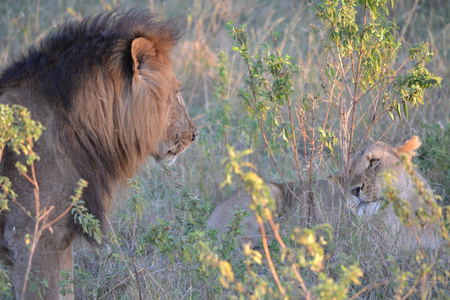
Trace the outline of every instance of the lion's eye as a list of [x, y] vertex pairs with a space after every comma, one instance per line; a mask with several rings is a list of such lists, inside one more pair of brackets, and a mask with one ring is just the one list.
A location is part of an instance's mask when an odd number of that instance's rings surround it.
[[176, 91], [175, 94], [176, 97], [179, 101], [181, 97], [181, 95], [182, 89], [180, 89]]
[[370, 167], [375, 168], [379, 166], [379, 164], [380, 160], [378, 159], [373, 158], [373, 159], [370, 160]]

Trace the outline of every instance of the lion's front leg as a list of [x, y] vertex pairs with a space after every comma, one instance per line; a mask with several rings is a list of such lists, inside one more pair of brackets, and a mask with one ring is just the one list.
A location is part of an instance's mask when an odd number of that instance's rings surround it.
[[[70, 272], [70, 278], [72, 278], [73, 268], [73, 255], [72, 244], [75, 234], [65, 226], [59, 226], [59, 228], [54, 228], [52, 234], [48, 229], [43, 233], [38, 242], [32, 256], [32, 261], [27, 282], [25, 293], [22, 292], [25, 280], [27, 276], [31, 251], [30, 243], [26, 245], [26, 234], [30, 232], [25, 228], [6, 228], [5, 233], [6, 241], [14, 259], [12, 267], [11, 278], [17, 299], [74, 299], [73, 294], [67, 292], [66, 296], [62, 296], [58, 284], [64, 279], [61, 274], [61, 270], [65, 270]], [[73, 285], [65, 286], [66, 291], [73, 290]]]

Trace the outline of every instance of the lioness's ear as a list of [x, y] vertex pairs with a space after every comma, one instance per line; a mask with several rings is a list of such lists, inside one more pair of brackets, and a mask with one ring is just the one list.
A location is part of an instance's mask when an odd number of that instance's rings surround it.
[[416, 153], [414, 150], [418, 149], [421, 145], [421, 142], [418, 136], [416, 135], [414, 135], [411, 139], [407, 140], [403, 145], [398, 146], [395, 148], [400, 155], [400, 153], [404, 153], [407, 154], [411, 159], [411, 157], [416, 155]]
[[138, 77], [141, 67], [141, 65], [146, 63], [146, 61], [152, 57], [156, 56], [156, 49], [153, 43], [147, 39], [142, 37], [140, 37], [133, 40], [131, 46], [131, 53], [133, 61], [133, 65], [134, 77]]

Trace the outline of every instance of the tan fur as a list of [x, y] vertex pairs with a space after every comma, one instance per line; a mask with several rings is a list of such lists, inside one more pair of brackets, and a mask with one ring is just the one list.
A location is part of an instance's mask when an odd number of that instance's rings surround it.
[[[393, 187], [399, 191], [399, 197], [407, 201], [411, 206], [413, 212], [417, 210], [422, 204], [422, 200], [416, 195], [411, 177], [405, 171], [400, 159], [402, 154], [407, 156], [407, 160], [411, 161], [412, 157], [416, 154], [414, 150], [418, 149], [422, 145], [418, 136], [414, 136], [402, 144], [398, 146], [393, 147], [381, 142], [366, 148], [359, 157], [352, 161], [351, 170], [354, 170], [350, 182], [350, 193], [354, 195], [352, 199], [358, 199], [361, 204], [357, 212], [360, 216], [375, 216], [373, 221], [379, 228], [379, 230], [391, 236], [385, 240], [393, 241], [396, 248], [404, 249], [408, 250], [417, 245], [417, 241], [411, 228], [404, 227], [401, 223], [399, 219], [395, 214], [393, 206], [389, 205], [386, 209], [380, 211], [381, 203], [384, 197], [382, 189], [383, 183], [383, 177], [379, 175], [386, 171], [391, 172], [394, 176]], [[424, 229], [419, 232], [421, 243], [424, 247], [437, 248], [440, 244], [440, 239], [437, 234], [438, 230], [437, 226], [433, 226], [427, 225]], [[433, 194], [427, 182], [420, 174], [416, 172], [417, 177], [424, 183], [429, 193]]]
[[[353, 170], [349, 192], [344, 192], [338, 182], [344, 184], [339, 177], [315, 182], [312, 191], [306, 192], [297, 184], [286, 184], [266, 183], [271, 191], [271, 197], [277, 202], [277, 212], [295, 209], [292, 214], [297, 216], [302, 224], [307, 224], [310, 220], [314, 223], [329, 223], [334, 227], [339, 226], [338, 222], [346, 222], [350, 215], [353, 219], [355, 214], [365, 218], [369, 218], [378, 228], [378, 232], [384, 232], [391, 235], [383, 239], [395, 248], [409, 249], [417, 244], [411, 229], [402, 226], [391, 205], [380, 211], [382, 195], [382, 182], [381, 172], [388, 169], [394, 171], [397, 179], [393, 182], [394, 187], [400, 191], [400, 197], [410, 203], [413, 210], [417, 210], [420, 205], [419, 198], [415, 195], [411, 178], [404, 170], [400, 160], [400, 154], [408, 155], [407, 160], [411, 160], [415, 150], [421, 146], [419, 138], [415, 136], [398, 147], [393, 147], [381, 142], [371, 146], [352, 162], [351, 170]], [[249, 212], [249, 216], [243, 220], [244, 235], [240, 239], [241, 244], [247, 241], [254, 243], [260, 238], [260, 230], [253, 212], [249, 207], [252, 200], [251, 196], [244, 192], [236, 192], [215, 208], [210, 217], [208, 223], [212, 228], [216, 228], [222, 233], [227, 231], [226, 224], [231, 221], [236, 207], [243, 208]], [[439, 246], [439, 239], [436, 234], [438, 228], [434, 226], [427, 226], [420, 235], [423, 246], [434, 248]], [[312, 193], [315, 205], [311, 216], [308, 217], [308, 208], [309, 193]], [[425, 179], [417, 173], [420, 179], [430, 191]]]
[[[70, 198], [79, 179], [84, 178], [89, 184], [82, 197], [89, 212], [99, 219], [104, 230], [104, 219], [110, 208], [114, 190], [137, 170], [150, 155], [158, 161], [166, 160], [174, 161], [177, 155], [184, 151], [199, 132], [190, 118], [180, 92], [182, 86], [173, 71], [169, 53], [179, 38], [179, 28], [169, 21], [158, 21], [147, 12], [132, 11], [127, 13], [107, 13], [78, 22], [68, 23], [54, 35], [45, 39], [25, 56], [5, 70], [0, 78], [0, 103], [22, 105], [30, 110], [32, 117], [47, 127], [33, 149], [41, 158], [35, 165], [39, 188], [39, 201], [41, 210], [52, 208], [48, 222], [60, 215], [70, 205]], [[72, 242], [82, 227], [73, 220], [72, 214], [67, 214], [42, 235], [34, 255], [31, 272], [34, 282], [48, 281], [49, 289], [39, 287], [45, 295], [44, 299], [61, 299], [57, 285], [61, 279], [60, 270], [73, 270]], [[0, 258], [11, 265], [13, 283], [17, 298], [34, 299], [39, 294], [28, 289], [24, 296], [21, 292], [30, 252], [25, 243], [25, 236], [34, 232], [35, 220], [27, 216], [18, 205], [10, 202], [10, 210], [0, 213]], [[15, 168], [15, 161], [24, 161], [24, 157], [13, 152], [6, 147], [0, 165], [0, 176], [6, 176], [11, 180], [21, 206], [36, 216], [34, 188]], [[73, 299], [73, 295], [68, 295], [64, 299]], [[83, 234], [92, 242], [93, 238]]]
[[[267, 182], [265, 183], [270, 189], [270, 195], [276, 202], [277, 213], [280, 215], [288, 211], [293, 208], [296, 208], [294, 214], [301, 219], [305, 225], [310, 219], [315, 222], [335, 224], [339, 220], [339, 216], [342, 208], [345, 208], [343, 200], [344, 198], [341, 188], [330, 180], [318, 180], [312, 184], [314, 185], [311, 191], [305, 192], [299, 184], [293, 183], [282, 184]], [[239, 208], [243, 208], [250, 214], [242, 221], [244, 235], [238, 239], [241, 243], [248, 242], [255, 244], [258, 240], [260, 236], [260, 230], [253, 211], [249, 207], [252, 200], [250, 195], [243, 191], [234, 193], [216, 207], [213, 211], [208, 221], [208, 225], [212, 228], [216, 228], [222, 233], [227, 231], [227, 223], [231, 222], [233, 218], [233, 212]], [[308, 218], [308, 199], [310, 192], [312, 194], [316, 204], [311, 216]]]

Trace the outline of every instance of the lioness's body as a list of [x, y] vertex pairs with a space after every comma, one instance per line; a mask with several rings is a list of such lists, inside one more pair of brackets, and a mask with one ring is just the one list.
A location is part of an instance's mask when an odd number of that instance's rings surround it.
[[[173, 160], [194, 140], [197, 130], [189, 116], [180, 92], [181, 86], [173, 71], [169, 53], [181, 36], [181, 29], [171, 21], [158, 21], [148, 12], [133, 11], [126, 13], [113, 12], [66, 24], [55, 33], [43, 39], [38, 45], [31, 47], [28, 53], [4, 70], [0, 77], [0, 104], [20, 104], [30, 111], [33, 119], [42, 123], [47, 128], [32, 149], [41, 157], [35, 164], [38, 191], [15, 167], [16, 160], [25, 163], [25, 157], [14, 152], [6, 146], [1, 158], [0, 175], [8, 177], [12, 183], [12, 188], [18, 195], [17, 202], [9, 202], [10, 210], [0, 213], [0, 256], [12, 269], [11, 277], [17, 298], [32, 299], [39, 297], [38, 289], [45, 299], [63, 298], [59, 293], [58, 283], [62, 280], [60, 270], [71, 271], [73, 267], [72, 242], [78, 231], [95, 244], [93, 237], [83, 232], [81, 224], [74, 220], [70, 212], [64, 215], [40, 236], [31, 266], [30, 278], [37, 286], [33, 292], [29, 287], [22, 293], [30, 252], [25, 240], [27, 234], [35, 235], [36, 211], [52, 211], [41, 221], [41, 225], [53, 221], [69, 207], [79, 178], [85, 179], [89, 183], [82, 196], [88, 212], [100, 221], [100, 226], [104, 229], [105, 216], [109, 211], [114, 190], [137, 170], [150, 155], [157, 160]], [[48, 290], [40, 283], [45, 280], [48, 285]], [[68, 294], [65, 298], [72, 299], [73, 295]], [[23, 210], [31, 212], [29, 217]]]
[[[270, 197], [274, 199], [276, 203], [277, 213], [282, 214], [294, 208], [296, 216], [302, 220], [305, 224], [310, 220], [314, 222], [335, 224], [339, 219], [342, 209], [345, 209], [344, 197], [341, 188], [329, 180], [318, 180], [313, 183], [313, 190], [306, 192], [296, 183], [281, 184], [270, 182], [265, 182], [270, 190]], [[244, 191], [238, 191], [229, 196], [226, 200], [218, 205], [213, 211], [208, 221], [209, 227], [216, 228], [222, 233], [227, 231], [226, 224], [233, 220], [233, 213], [238, 208], [244, 208], [249, 214], [242, 222], [244, 234], [240, 239], [240, 242], [250, 241], [252, 243], [256, 243], [260, 236], [260, 230], [253, 211], [248, 207], [252, 201], [252, 197]], [[312, 193], [315, 203], [310, 216], [308, 216], [308, 201], [310, 192]]]
[[[338, 226], [338, 222], [348, 220], [348, 216], [354, 217], [356, 215], [366, 218], [376, 226], [379, 233], [383, 234], [383, 239], [395, 248], [408, 249], [418, 244], [412, 229], [402, 225], [399, 219], [395, 214], [393, 206], [389, 205], [386, 209], [380, 211], [383, 198], [381, 173], [387, 170], [395, 173], [394, 187], [400, 192], [399, 196], [410, 204], [414, 213], [421, 205], [421, 201], [415, 192], [411, 177], [406, 173], [400, 159], [401, 154], [407, 155], [407, 159], [411, 160], [415, 150], [421, 145], [417, 135], [400, 146], [393, 147], [381, 142], [370, 146], [353, 160], [351, 167], [352, 173], [350, 177], [350, 192], [344, 192], [341, 186], [334, 180], [318, 180], [312, 190], [305, 193], [297, 184], [289, 183], [288, 185], [272, 183], [267, 183], [271, 191], [271, 197], [275, 199], [278, 212], [295, 208], [295, 213], [303, 225], [310, 221], [317, 223], [329, 223], [334, 227]], [[240, 241], [244, 242], [248, 240], [254, 243], [259, 239], [260, 231], [254, 213], [249, 207], [252, 201], [251, 196], [244, 192], [236, 192], [215, 208], [210, 217], [209, 225], [224, 233], [227, 229], [226, 224], [230, 222], [237, 207], [243, 207], [251, 214], [243, 220], [244, 235]], [[419, 232], [419, 237], [422, 245], [426, 247], [435, 248], [439, 246], [438, 227], [434, 225], [429, 225]], [[312, 215], [308, 218], [310, 192], [314, 195], [315, 204], [312, 210]], [[430, 193], [432, 193], [426, 181], [420, 174], [416, 173], [419, 179]], [[290, 191], [294, 191], [295, 196]]]

